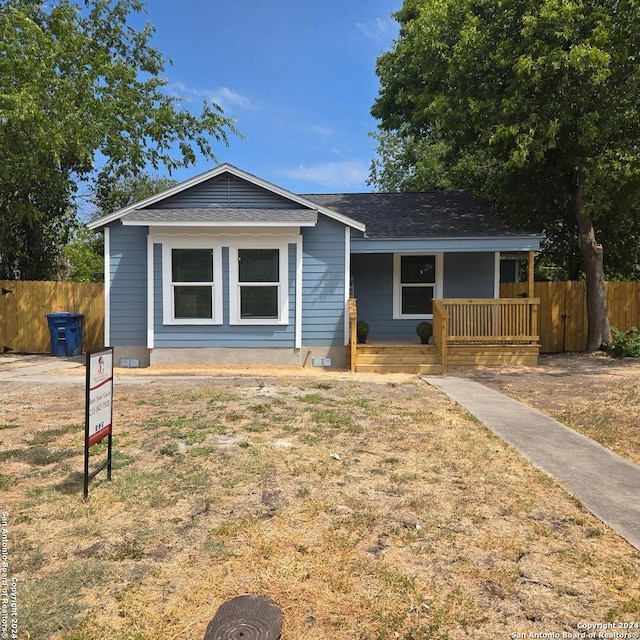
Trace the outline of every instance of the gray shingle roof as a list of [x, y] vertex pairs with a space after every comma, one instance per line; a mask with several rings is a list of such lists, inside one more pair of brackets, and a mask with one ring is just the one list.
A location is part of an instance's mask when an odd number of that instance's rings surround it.
[[509, 228], [470, 194], [462, 191], [442, 191], [440, 192], [408, 193], [371, 193], [323, 194], [303, 195], [306, 199], [366, 224], [366, 235], [372, 238], [415, 238], [460, 237], [531, 236], [526, 232], [514, 230]]
[[208, 222], [236, 224], [244, 222], [265, 223], [292, 223], [296, 224], [315, 223], [317, 219], [317, 211], [308, 209], [260, 209], [211, 207], [207, 208], [137, 209], [126, 214], [123, 219], [129, 221], [154, 223], [171, 222], [200, 222], [204, 223]]

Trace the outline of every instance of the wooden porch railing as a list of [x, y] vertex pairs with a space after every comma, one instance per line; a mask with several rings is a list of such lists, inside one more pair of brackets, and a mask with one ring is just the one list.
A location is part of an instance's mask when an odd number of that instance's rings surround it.
[[[498, 299], [433, 299], [433, 337], [443, 371], [447, 369], [450, 347], [458, 345], [470, 345], [471, 349], [477, 348], [481, 350], [487, 345], [497, 346], [502, 345], [507, 349], [507, 345], [539, 345], [538, 312], [540, 300], [536, 298], [502, 298]], [[357, 314], [356, 299], [350, 297], [348, 304], [350, 327], [350, 369], [355, 373], [357, 356]]]
[[468, 343], [501, 344], [508, 343], [535, 344], [539, 343], [538, 310], [540, 302], [539, 298], [503, 298], [501, 299], [443, 299], [434, 301], [434, 306], [442, 305], [447, 320], [446, 327], [446, 339], [448, 343]]
[[350, 345], [350, 368], [351, 372], [356, 372], [357, 342], [357, 307], [355, 298], [348, 298], [348, 308], [350, 327], [350, 335], [349, 339]]

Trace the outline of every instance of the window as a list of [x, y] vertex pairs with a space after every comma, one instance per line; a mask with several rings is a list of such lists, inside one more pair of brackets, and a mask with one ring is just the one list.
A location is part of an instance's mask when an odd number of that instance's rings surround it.
[[211, 319], [213, 315], [213, 262], [211, 249], [172, 249], [172, 282], [174, 319]]
[[163, 272], [164, 324], [219, 324], [221, 320], [221, 288], [216, 281], [221, 272], [220, 263], [220, 250], [210, 246], [198, 246], [192, 247], [178, 246], [174, 243], [163, 244]]
[[232, 248], [230, 254], [230, 289], [235, 292], [235, 301], [232, 300], [230, 320], [232, 324], [288, 324], [287, 244], [278, 247], [244, 247]]
[[437, 296], [440, 289], [439, 280], [442, 270], [441, 266], [442, 256], [433, 254], [429, 255], [419, 254], [401, 255], [397, 253], [394, 257], [394, 318], [428, 318], [433, 316], [433, 299]]
[[279, 249], [238, 249], [238, 275], [240, 299], [240, 319], [278, 319], [279, 263]]

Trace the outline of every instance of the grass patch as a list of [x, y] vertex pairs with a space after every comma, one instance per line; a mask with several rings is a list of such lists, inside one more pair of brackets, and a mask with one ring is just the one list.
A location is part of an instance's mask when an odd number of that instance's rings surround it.
[[53, 450], [46, 446], [41, 444], [30, 447], [11, 449], [0, 452], [0, 461], [4, 461], [13, 458], [34, 466], [47, 466], [78, 454], [78, 450], [64, 449]]
[[40, 578], [24, 580], [20, 584], [20, 624], [22, 629], [28, 629], [31, 638], [51, 638], [56, 632], [73, 630], [78, 623], [77, 616], [89, 606], [81, 597], [83, 590], [101, 584], [107, 573], [113, 569], [103, 562], [72, 561], [57, 570]]
[[317, 404], [322, 403], [324, 399], [322, 395], [318, 393], [314, 393], [312, 394], [307, 394], [301, 397], [300, 396], [300, 401], [309, 404]]
[[76, 424], [71, 424], [67, 426], [45, 430], [35, 433], [31, 439], [26, 441], [25, 444], [30, 445], [46, 445], [57, 440], [63, 436], [73, 432], [80, 434], [84, 434], [84, 425]]
[[0, 462], [8, 460], [12, 458], [20, 458], [23, 454], [24, 450], [19, 448], [12, 449], [8, 449], [0, 452]]
[[177, 443], [173, 442], [169, 442], [162, 445], [159, 449], [159, 454], [166, 456], [176, 456], [179, 452], [179, 448]]

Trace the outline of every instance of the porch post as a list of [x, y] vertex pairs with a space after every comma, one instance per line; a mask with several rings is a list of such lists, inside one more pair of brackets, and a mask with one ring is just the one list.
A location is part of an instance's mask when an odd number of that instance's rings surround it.
[[[531, 301], [534, 297], [535, 294], [534, 289], [534, 277], [535, 255], [535, 251], [529, 251], [528, 258], [528, 300]], [[529, 319], [530, 327], [529, 329], [530, 335], [537, 335], [538, 331], [538, 304], [531, 304], [529, 301]]]
[[351, 372], [356, 372], [357, 352], [357, 303], [355, 298], [351, 298], [348, 300], [348, 304], [350, 327], [350, 368]]
[[534, 298], [534, 271], [535, 251], [529, 251], [528, 258], [528, 298]]

